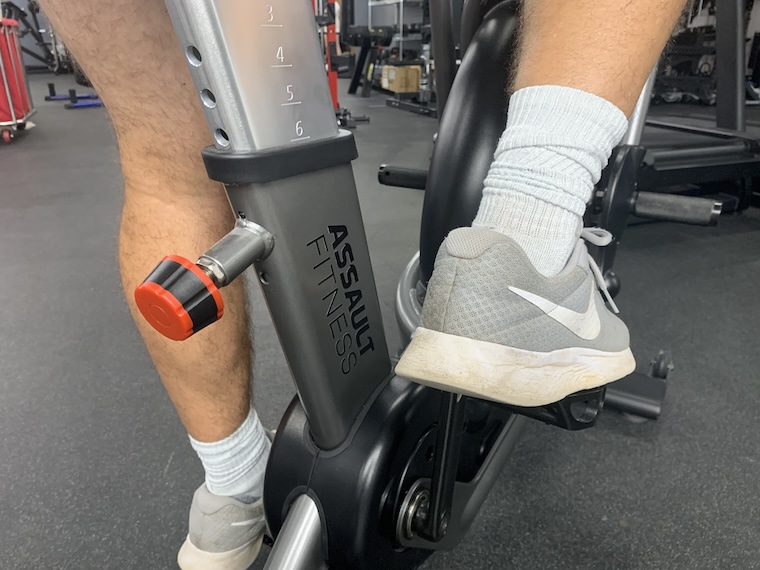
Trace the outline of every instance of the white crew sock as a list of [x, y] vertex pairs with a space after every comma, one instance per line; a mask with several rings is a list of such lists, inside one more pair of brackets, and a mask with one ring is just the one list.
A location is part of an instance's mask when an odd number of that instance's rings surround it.
[[514, 239], [524, 250], [539, 272], [547, 276], [555, 275], [563, 269], [579, 238], [586, 205], [613, 150], [627, 130], [628, 122], [623, 112], [610, 102], [593, 94], [567, 87], [555, 86], [535, 86], [517, 90], [510, 99], [507, 126], [500, 140], [488, 175], [478, 213], [472, 225], [497, 230]]
[[206, 488], [213, 494], [233, 497], [247, 503], [252, 503], [263, 495], [264, 474], [271, 444], [254, 408], [251, 406], [248, 416], [235, 432], [221, 441], [208, 443], [200, 442], [189, 436], [191, 444], [203, 464], [206, 476]]

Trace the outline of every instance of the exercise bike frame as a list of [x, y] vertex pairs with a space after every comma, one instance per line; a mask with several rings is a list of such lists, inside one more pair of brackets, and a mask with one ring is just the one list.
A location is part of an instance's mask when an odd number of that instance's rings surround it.
[[[282, 419], [272, 449], [265, 482], [265, 508], [269, 527], [276, 540], [265, 568], [295, 570], [328, 566], [332, 568], [414, 568], [434, 550], [454, 548], [466, 533], [530, 417], [574, 430], [592, 426], [603, 402], [604, 388], [579, 394], [548, 408], [520, 409], [442, 393], [393, 376], [350, 162], [357, 156], [352, 135], [337, 129], [311, 7], [305, 0], [282, 4], [267, 0], [165, 0], [216, 145], [201, 152], [210, 178], [224, 183], [232, 208], [240, 218], [254, 221], [274, 236], [275, 246], [269, 256], [254, 265], [298, 393]], [[496, 75], [481, 79], [498, 106], [501, 123], [492, 126], [497, 139], [505, 122], [507, 67], [517, 22], [517, 1], [507, 0], [480, 14], [483, 23], [467, 32], [469, 48], [459, 74], [471, 80], [478, 75], [474, 61], [493, 50], [488, 61]], [[435, 208], [451, 213], [457, 205], [439, 201]], [[446, 114], [438, 141], [445, 137]], [[421, 245], [424, 255], [432, 246]]]

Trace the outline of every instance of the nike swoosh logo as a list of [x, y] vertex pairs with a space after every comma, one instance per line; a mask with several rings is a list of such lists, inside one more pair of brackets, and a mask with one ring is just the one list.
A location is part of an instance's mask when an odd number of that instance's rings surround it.
[[566, 308], [542, 297], [521, 289], [509, 286], [508, 289], [540, 309], [548, 316], [572, 332], [581, 339], [590, 340], [596, 339], [601, 330], [601, 324], [597, 310], [594, 292], [594, 287], [591, 287], [590, 299], [586, 311], [580, 313]]

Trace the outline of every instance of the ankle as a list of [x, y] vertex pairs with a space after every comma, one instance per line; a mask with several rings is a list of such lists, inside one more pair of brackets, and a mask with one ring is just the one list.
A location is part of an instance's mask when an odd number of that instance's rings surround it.
[[581, 218], [573, 213], [531, 196], [517, 192], [509, 201], [500, 196], [487, 195], [482, 198], [478, 216], [471, 226], [494, 230], [509, 236], [522, 248], [538, 272], [548, 277], [559, 273], [570, 256], [579, 238], [582, 227]]
[[489, 228], [504, 233], [519, 243], [539, 271], [548, 276], [558, 273], [564, 266], [578, 239], [585, 207], [614, 147], [627, 129], [627, 121], [623, 113], [612, 104], [594, 95], [570, 88], [554, 86], [540, 86], [519, 90], [511, 97], [507, 127], [499, 143], [487, 178], [479, 211], [472, 226]]
[[251, 407], [248, 415], [235, 432], [220, 441], [209, 443], [200, 442], [190, 437], [191, 444], [202, 462], [206, 476], [206, 486], [210, 493], [222, 496], [233, 497], [246, 503], [251, 503], [262, 496], [265, 469], [271, 444], [255, 410]]

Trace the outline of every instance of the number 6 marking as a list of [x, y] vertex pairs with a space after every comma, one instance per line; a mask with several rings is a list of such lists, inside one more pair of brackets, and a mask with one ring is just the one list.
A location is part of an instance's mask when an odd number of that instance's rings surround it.
[[303, 132], [302, 122], [304, 121], [297, 121], [295, 126], [295, 130], [296, 134], [298, 137], [302, 136], [304, 131]]

